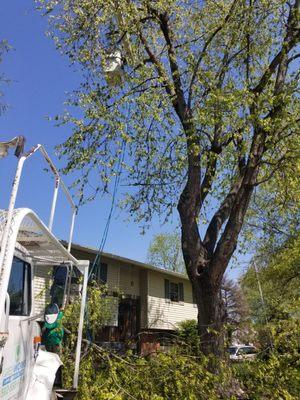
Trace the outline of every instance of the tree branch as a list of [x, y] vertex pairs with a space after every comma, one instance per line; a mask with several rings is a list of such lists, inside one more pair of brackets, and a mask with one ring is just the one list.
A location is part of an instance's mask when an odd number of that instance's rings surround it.
[[249, 177], [244, 177], [244, 181], [235, 197], [226, 226], [218, 242], [210, 263], [210, 274], [215, 283], [220, 282], [232, 255], [236, 248], [238, 236], [240, 232], [253, 190], [254, 186], [245, 182], [250, 182], [258, 171], [253, 170]]
[[[263, 154], [266, 150], [265, 143], [267, 132], [255, 123], [252, 143], [242, 183], [234, 199], [226, 226], [219, 240], [213, 255], [210, 265], [210, 272], [216, 281], [220, 280], [236, 247], [238, 236], [243, 224], [244, 219], [253, 190], [256, 183], [261, 159]], [[296, 0], [293, 7], [290, 11], [287, 28], [287, 32], [280, 51], [273, 59], [268, 69], [261, 78], [258, 84], [252, 91], [256, 94], [260, 94], [268, 83], [271, 76], [278, 68], [274, 90], [275, 95], [279, 94], [282, 90], [285, 83], [288, 60], [287, 53], [296, 45], [299, 35], [298, 16], [300, 0]], [[276, 118], [283, 107], [282, 104], [273, 108], [269, 115], [271, 119]], [[214, 240], [217, 232], [213, 232], [212, 237]], [[252, 112], [256, 111], [253, 104]], [[212, 252], [212, 247], [208, 247], [209, 251]], [[216, 231], [218, 225], [213, 227]], [[207, 244], [211, 243], [208, 240]]]
[[189, 109], [191, 106], [192, 99], [193, 93], [193, 88], [195, 81], [200, 65], [208, 47], [213, 40], [217, 34], [226, 24], [230, 18], [234, 10], [235, 5], [238, 1], [234, 0], [231, 5], [229, 11], [221, 25], [213, 31], [206, 41], [202, 49], [198, 55], [196, 64], [194, 69], [189, 87], [187, 104]]
[[[288, 150], [276, 163], [274, 168], [269, 172], [267, 176], [260, 180], [255, 183], [255, 186], [258, 186], [270, 180], [274, 175], [280, 168], [283, 162], [287, 161], [288, 159], [291, 160], [295, 159], [295, 162], [298, 158], [297, 156], [293, 157], [287, 157]], [[271, 164], [270, 162], [269, 164]]]
[[233, 185], [218, 210], [214, 215], [211, 220], [208, 227], [204, 238], [203, 243], [206, 249], [209, 260], [212, 257], [219, 233], [224, 223], [228, 218], [232, 209], [236, 196], [240, 188], [242, 181], [241, 176]]
[[211, 147], [208, 153], [208, 160], [205, 175], [201, 184], [199, 208], [198, 212], [200, 212], [201, 208], [206, 197], [208, 193], [211, 188], [216, 171], [218, 156], [222, 151], [223, 147], [227, 145], [228, 141], [224, 142], [220, 144], [221, 126], [217, 123], [214, 130], [214, 136], [211, 145]]
[[140, 31], [139, 36], [139, 37], [149, 57], [150, 61], [151, 61], [160, 77], [163, 79], [166, 91], [169, 96], [171, 101], [175, 108], [174, 101], [175, 93], [173, 88], [168, 78], [167, 74], [162, 65], [154, 53], [151, 49], [147, 41], [143, 35]]
[[284, 58], [289, 52], [297, 43], [300, 37], [299, 20], [299, 12], [300, 0], [296, 0], [294, 4], [290, 9], [287, 25], [287, 31], [280, 50], [273, 59], [269, 65], [267, 69], [261, 78], [258, 83], [251, 91], [255, 94], [260, 94], [265, 88], [268, 83], [271, 77], [275, 72], [278, 66], [280, 65]]
[[181, 76], [179, 66], [177, 62], [176, 56], [171, 39], [168, 15], [165, 13], [159, 15], [160, 26], [166, 42], [167, 46], [168, 56], [170, 68], [174, 85], [177, 98], [179, 116], [184, 126], [186, 120], [187, 108], [182, 87]]
[[201, 184], [200, 199], [201, 197], [200, 204], [200, 209], [203, 204], [211, 188], [216, 171], [217, 162], [217, 158], [215, 154], [209, 154], [208, 157], [209, 157], [206, 169], [205, 175]]
[[289, 58], [288, 61], [289, 64], [295, 60], [299, 58], [300, 58], [300, 53], [297, 54]]

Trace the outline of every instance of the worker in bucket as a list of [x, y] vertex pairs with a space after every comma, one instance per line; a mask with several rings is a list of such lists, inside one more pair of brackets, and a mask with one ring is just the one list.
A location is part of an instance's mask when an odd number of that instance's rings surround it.
[[42, 337], [42, 341], [46, 348], [46, 350], [55, 353], [59, 355], [61, 354], [61, 348], [62, 342], [64, 335], [64, 330], [62, 324], [63, 311], [61, 311], [56, 303], [52, 303], [47, 306], [45, 310], [45, 320]]

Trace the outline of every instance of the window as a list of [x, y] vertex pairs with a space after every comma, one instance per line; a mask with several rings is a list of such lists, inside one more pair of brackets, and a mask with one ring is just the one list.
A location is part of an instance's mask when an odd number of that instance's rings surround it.
[[170, 300], [174, 302], [183, 302], [184, 300], [184, 294], [183, 283], [179, 282], [180, 283], [171, 282], [167, 279], [165, 279], [165, 298]]
[[[105, 284], [107, 283], [107, 275], [108, 265], [105, 263], [100, 263], [100, 266], [99, 264], [95, 265], [92, 275], [93, 279], [100, 283]], [[90, 266], [90, 271], [93, 265], [93, 264], [91, 261]]]
[[256, 349], [253, 347], [241, 347], [243, 348], [239, 348], [237, 355], [243, 355], [254, 354], [256, 353]]
[[230, 355], [235, 355], [235, 354], [237, 350], [237, 348], [235, 347], [229, 347], [228, 350], [227, 350]]
[[100, 269], [98, 266], [98, 279], [102, 284], [106, 284], [107, 282], [107, 264], [105, 263], [101, 263], [100, 265]]
[[50, 291], [51, 298], [51, 302], [57, 304], [60, 309], [64, 304], [64, 298], [66, 287], [68, 283], [69, 277], [69, 272], [70, 268], [66, 265], [64, 264], [60, 264], [62, 265], [55, 266], [53, 269], [53, 282]]
[[170, 299], [171, 301], [175, 301], [178, 302], [179, 300], [179, 288], [177, 283], [171, 282], [170, 283]]
[[8, 288], [8, 293], [10, 297], [10, 315], [26, 316], [30, 315], [31, 309], [31, 269], [30, 264], [23, 261], [16, 257], [14, 257], [12, 265], [10, 278]]

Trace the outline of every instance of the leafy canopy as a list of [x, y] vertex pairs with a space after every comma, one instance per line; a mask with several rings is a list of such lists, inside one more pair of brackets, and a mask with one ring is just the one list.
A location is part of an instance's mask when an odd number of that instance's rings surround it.
[[181, 244], [179, 235], [175, 232], [176, 233], [171, 233], [159, 234], [155, 235], [149, 247], [147, 257], [147, 262], [161, 268], [172, 270], [172, 271], [184, 273], [185, 271], [185, 267], [181, 251]]
[[[213, 207], [226, 196], [240, 169], [245, 165], [251, 146], [254, 124], [259, 125], [267, 135], [258, 182], [268, 181], [280, 165], [289, 158], [293, 175], [293, 160], [300, 141], [295, 135], [299, 114], [299, 102], [296, 95], [297, 73], [294, 66], [297, 59], [294, 52], [289, 54], [288, 77], [284, 91], [274, 92], [275, 76], [269, 64], [280, 50], [291, 4], [282, 0], [263, 0], [254, 2], [241, 0], [210, 0], [203, 2], [184, 0], [159, 1], [95, 0], [39, 0], [39, 5], [49, 18], [51, 26], [50, 30], [59, 50], [68, 56], [71, 62], [84, 71], [84, 79], [81, 86], [69, 96], [67, 113], [59, 119], [61, 123], [71, 123], [74, 132], [60, 148], [60, 153], [68, 159], [65, 172], [81, 171], [81, 177], [74, 184], [81, 200], [92, 198], [99, 192], [108, 190], [110, 179], [120, 172], [118, 165], [121, 159], [123, 171], [123, 183], [127, 188], [124, 202], [137, 220], [149, 221], [154, 213], [169, 215], [177, 204], [187, 175], [187, 143], [184, 131], [190, 129], [191, 153], [199, 154], [203, 173], [202, 199], [207, 198], [202, 208], [201, 221], [205, 224]], [[119, 74], [105, 73], [106, 57], [117, 49], [121, 51], [123, 64]], [[272, 113], [279, 106], [281, 113]]]
[[[259, 322], [264, 322], [265, 318], [269, 320], [277, 320], [295, 318], [300, 319], [300, 295], [299, 291], [300, 277], [300, 236], [299, 232], [296, 236], [289, 239], [270, 257], [268, 253], [264, 255], [262, 249], [261, 256], [257, 258], [258, 270], [258, 277], [253, 267], [249, 268], [242, 279], [242, 285], [246, 296], [249, 302], [253, 319]], [[265, 306], [265, 310], [262, 306], [258, 288], [257, 277], [260, 281], [264, 298]]]

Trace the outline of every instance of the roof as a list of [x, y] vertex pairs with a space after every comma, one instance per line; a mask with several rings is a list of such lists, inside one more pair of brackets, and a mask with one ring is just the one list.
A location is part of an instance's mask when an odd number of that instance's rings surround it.
[[[136, 266], [140, 268], [150, 270], [172, 276], [177, 277], [181, 279], [189, 280], [188, 276], [184, 274], [159, 268], [149, 264], [140, 262], [132, 259], [109, 253], [103, 252], [101, 252], [101, 257], [104, 257], [112, 260], [117, 261]], [[98, 254], [98, 249], [92, 247], [84, 246], [74, 243], [72, 243], [71, 249], [73, 249], [94, 254]], [[63, 244], [66, 245], [66, 241], [62, 241]]]

